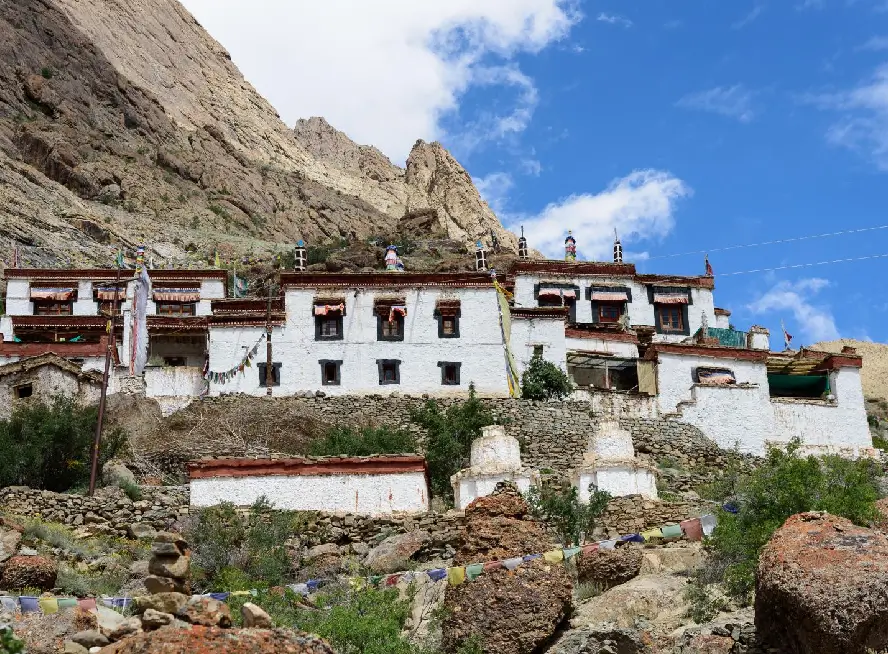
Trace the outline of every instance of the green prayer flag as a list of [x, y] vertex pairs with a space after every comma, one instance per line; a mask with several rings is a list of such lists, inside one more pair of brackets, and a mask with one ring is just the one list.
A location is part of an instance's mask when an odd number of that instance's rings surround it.
[[473, 564], [466, 566], [466, 576], [470, 581], [476, 579], [481, 574], [483, 570], [484, 564]]

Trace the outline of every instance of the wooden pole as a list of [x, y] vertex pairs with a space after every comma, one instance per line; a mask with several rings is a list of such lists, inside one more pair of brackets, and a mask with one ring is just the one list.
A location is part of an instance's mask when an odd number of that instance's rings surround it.
[[116, 316], [121, 274], [121, 270], [118, 265], [117, 270], [111, 314], [107, 325], [107, 336], [108, 340], [100, 398], [96, 430], [91, 460], [91, 469], [88, 495], [92, 496], [95, 490], [97, 478], [97, 472], [105, 407], [109, 380], [110, 366], [114, 347], [116, 347], [114, 331], [114, 324]]

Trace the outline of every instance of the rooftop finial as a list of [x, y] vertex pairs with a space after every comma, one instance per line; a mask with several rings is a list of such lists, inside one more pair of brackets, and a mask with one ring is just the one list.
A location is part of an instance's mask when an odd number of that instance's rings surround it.
[[488, 267], [486, 257], [486, 252], [483, 244], [481, 240], [476, 241], [476, 271], [482, 271], [487, 270]]
[[613, 249], [613, 259], [614, 263], [623, 263], [623, 252], [622, 245], [617, 232], [616, 228], [614, 229], [615, 239]]
[[527, 240], [524, 235], [523, 224], [521, 227], [521, 235], [518, 241], [518, 253], [519, 259], [528, 259], [528, 247]]
[[576, 241], [572, 235], [572, 231], [570, 229], [567, 236], [565, 240], [565, 261], [576, 261]]

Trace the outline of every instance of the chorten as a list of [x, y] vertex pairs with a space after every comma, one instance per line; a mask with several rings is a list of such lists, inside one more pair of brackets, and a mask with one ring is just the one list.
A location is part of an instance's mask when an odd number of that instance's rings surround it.
[[581, 502], [588, 502], [590, 484], [600, 490], [609, 492], [613, 496], [622, 496], [639, 494], [649, 498], [657, 498], [656, 475], [652, 466], [636, 458], [630, 432], [622, 429], [617, 421], [603, 421], [599, 425], [595, 433], [590, 439], [589, 445], [584, 455], [582, 466], [572, 471], [571, 480], [573, 485], [577, 486]]

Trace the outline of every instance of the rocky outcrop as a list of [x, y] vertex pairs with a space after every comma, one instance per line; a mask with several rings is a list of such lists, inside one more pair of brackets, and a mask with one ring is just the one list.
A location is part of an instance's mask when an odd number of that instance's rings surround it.
[[372, 573], [377, 574], [393, 573], [408, 568], [412, 557], [420, 550], [430, 537], [428, 532], [421, 530], [417, 530], [401, 534], [397, 534], [387, 537], [367, 554], [364, 564]]
[[792, 516], [775, 533], [761, 553], [756, 581], [755, 620], [759, 643], [779, 649], [787, 654], [835, 654], [851, 652], [882, 651], [888, 646], [888, 536], [882, 532], [853, 525], [849, 520], [824, 513], [811, 512]]
[[57, 564], [51, 559], [41, 556], [13, 556], [4, 564], [0, 581], [0, 588], [8, 590], [19, 590], [29, 588], [35, 588], [41, 591], [49, 591], [54, 588], [58, 572]]
[[[442, 639], [444, 647], [450, 651], [455, 651], [470, 638], [480, 639], [484, 654], [529, 654], [549, 640], [566, 617], [570, 607], [572, 583], [562, 563], [554, 564], [538, 559], [524, 563], [511, 572], [501, 567], [488, 570], [476, 579], [446, 588], [444, 605], [447, 616], [443, 622]], [[512, 482], [501, 482], [492, 495], [478, 498], [467, 507], [464, 543], [454, 559], [455, 566], [519, 556], [531, 552], [544, 552], [552, 547], [553, 543], [540, 524], [530, 519], [526, 502]]]
[[285, 629], [266, 630], [262, 629], [231, 630], [212, 627], [195, 626], [190, 629], [174, 629], [164, 628], [120, 641], [102, 649], [102, 654], [193, 654], [203, 652], [211, 652], [215, 654], [308, 654], [337, 654], [326, 642], [315, 636]]
[[600, 550], [588, 555], [577, 557], [577, 577], [580, 582], [593, 584], [604, 590], [625, 583], [639, 575], [643, 559], [642, 548], [626, 544], [614, 550]]
[[625, 629], [635, 628], [637, 623], [644, 622], [662, 632], [667, 632], [677, 628], [684, 623], [688, 605], [685, 595], [688, 578], [676, 575], [647, 575], [634, 578], [626, 583], [613, 588], [576, 606], [570, 622], [573, 629], [593, 627], [606, 623]]

